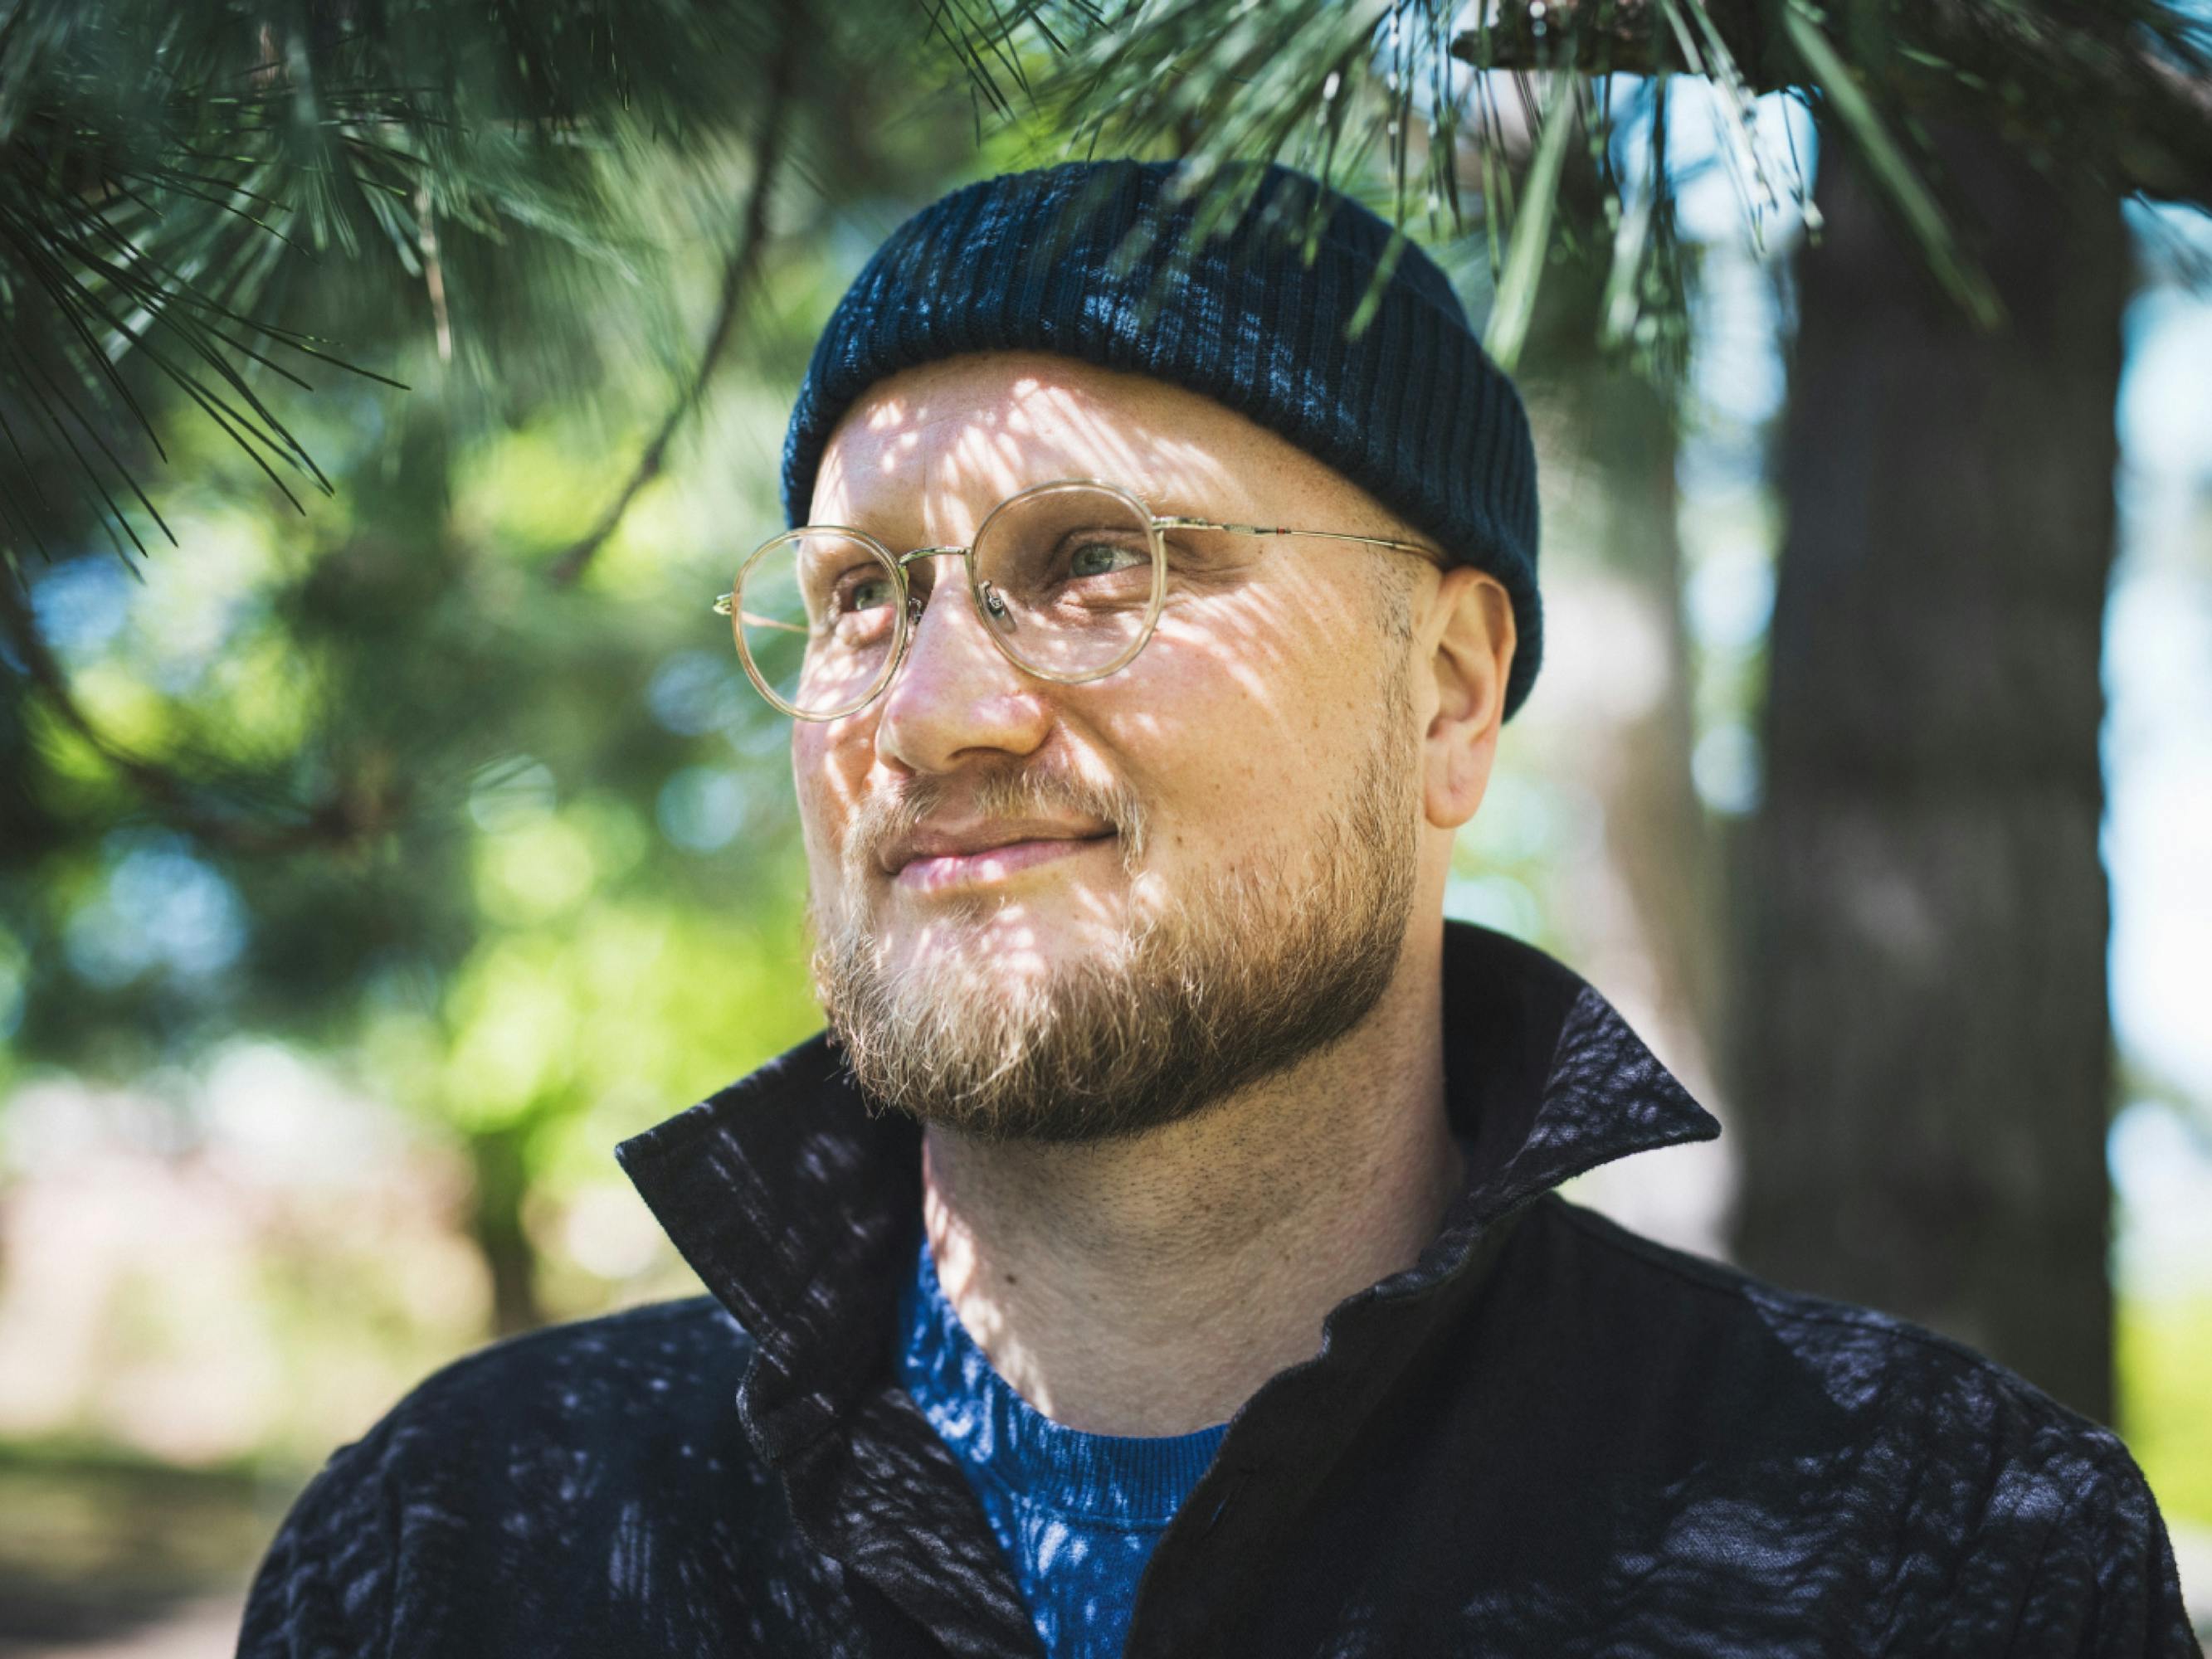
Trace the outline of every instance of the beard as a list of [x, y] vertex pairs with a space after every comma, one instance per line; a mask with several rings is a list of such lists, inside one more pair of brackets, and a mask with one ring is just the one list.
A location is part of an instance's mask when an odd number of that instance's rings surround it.
[[[1418, 749], [1402, 675], [1384, 699], [1384, 717], [1347, 793], [1327, 805], [1298, 860], [1243, 860], [1130, 918], [1078, 960], [1053, 967], [991, 948], [984, 936], [1003, 900], [948, 906], [943, 926], [969, 934], [918, 966], [891, 967], [862, 909], [882, 838], [928, 817], [952, 792], [938, 780], [920, 780], [895, 799], [863, 808], [846, 841], [842, 904], [814, 903], [816, 987], [850, 1071], [869, 1103], [987, 1142], [1080, 1143], [1137, 1136], [1184, 1119], [1328, 1048], [1357, 1027], [1377, 1004], [1396, 970], [1412, 911], [1419, 842]], [[1141, 804], [1124, 792], [1051, 773], [1008, 770], [961, 790], [960, 802], [981, 817], [1072, 811], [1116, 826], [1127, 872], [1140, 873], [1146, 836]]]

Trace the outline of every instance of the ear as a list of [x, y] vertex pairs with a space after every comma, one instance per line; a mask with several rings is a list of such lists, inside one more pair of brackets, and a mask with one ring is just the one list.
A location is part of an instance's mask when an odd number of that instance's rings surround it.
[[1425, 663], [1433, 677], [1433, 711], [1424, 735], [1424, 804], [1426, 820], [1438, 829], [1455, 829], [1473, 817], [1486, 789], [1503, 719], [1505, 690], [1518, 637], [1510, 597], [1496, 578], [1467, 566], [1446, 570], [1415, 630], [1416, 673]]

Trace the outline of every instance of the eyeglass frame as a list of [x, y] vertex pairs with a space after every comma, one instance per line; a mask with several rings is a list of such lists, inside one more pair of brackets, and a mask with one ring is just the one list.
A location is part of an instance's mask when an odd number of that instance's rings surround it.
[[[1085, 684], [1118, 672], [1139, 655], [1154, 634], [1164, 607], [1167, 568], [1164, 532], [1178, 529], [1223, 532], [1261, 537], [1299, 537], [1359, 544], [1413, 554], [1439, 568], [1449, 568], [1449, 558], [1437, 550], [1407, 541], [1354, 532], [1264, 526], [1158, 514], [1127, 488], [1098, 478], [1066, 478], [1030, 485], [1002, 499], [984, 516], [968, 544], [925, 546], [895, 554], [877, 538], [853, 526], [825, 524], [798, 526], [761, 544], [739, 566], [733, 589], [712, 601], [713, 613], [732, 617], [732, 630], [745, 673], [765, 700], [791, 718], [821, 722], [844, 719], [865, 708], [885, 691], [903, 660], [923, 604], [909, 587], [906, 566], [918, 559], [958, 555], [963, 561], [971, 605], [995, 647], [1017, 670], [1052, 684]], [[1147, 525], [1154, 586], [1143, 627], [1132, 644], [1111, 662], [1097, 669], [1068, 675], [1038, 667], [1016, 656], [994, 627], [975, 568], [975, 549], [1000, 514], [1018, 502], [1043, 493], [1077, 487], [1103, 489], [1120, 498]], [[848, 707], [826, 713], [808, 713], [793, 707], [771, 689], [747, 645], [737, 609], [745, 573], [773, 550], [806, 535], [843, 535], [869, 546], [891, 571], [899, 590], [895, 638], [884, 670], [865, 695]]]

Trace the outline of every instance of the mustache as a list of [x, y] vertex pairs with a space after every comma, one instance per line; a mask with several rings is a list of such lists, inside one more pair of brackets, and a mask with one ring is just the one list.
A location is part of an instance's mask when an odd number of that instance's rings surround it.
[[862, 801], [852, 817], [842, 854], [848, 877], [878, 867], [877, 853], [890, 838], [914, 835], [932, 818], [950, 814], [987, 819], [1065, 816], [1093, 818], [1111, 825], [1119, 836], [1125, 865], [1133, 867], [1142, 858], [1146, 842], [1146, 811], [1135, 793], [1120, 781], [1103, 782], [1048, 767], [998, 769], [971, 776], [915, 776], [893, 789], [875, 792]]

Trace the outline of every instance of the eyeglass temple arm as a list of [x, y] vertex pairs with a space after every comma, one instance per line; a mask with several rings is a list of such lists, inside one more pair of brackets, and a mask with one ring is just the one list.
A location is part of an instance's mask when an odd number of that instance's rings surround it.
[[[1185, 528], [1205, 529], [1261, 536], [1290, 536], [1328, 539], [1383, 547], [1413, 553], [1432, 562], [1444, 562], [1444, 556], [1433, 549], [1401, 540], [1355, 533], [1210, 520], [1194, 517], [1153, 515], [1152, 523], [1159, 529]], [[917, 548], [896, 557], [896, 562], [902, 568], [910, 562], [922, 557], [964, 553], [966, 550], [957, 545]], [[712, 601], [713, 614], [726, 617], [733, 613], [734, 594], [726, 592]]]
[[1435, 563], [1445, 558], [1435, 550], [1405, 541], [1351, 532], [1299, 529], [1287, 526], [1270, 526], [1205, 520], [1188, 516], [1155, 516], [1153, 522], [1158, 528], [1207, 529], [1261, 536], [1288, 536], [1330, 539], [1389, 548], [1416, 554]]

